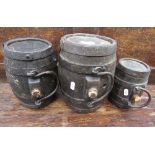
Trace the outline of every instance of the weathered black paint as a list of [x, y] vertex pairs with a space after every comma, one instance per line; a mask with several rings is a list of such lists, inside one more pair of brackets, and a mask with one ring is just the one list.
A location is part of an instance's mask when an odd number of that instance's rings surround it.
[[63, 36], [60, 41], [61, 45], [61, 49], [60, 56], [59, 65], [58, 69], [61, 88], [62, 93], [66, 99], [68, 104], [74, 111], [78, 112], [82, 112], [82, 113], [95, 111], [101, 104], [101, 100], [105, 98], [111, 90], [113, 85], [113, 79], [115, 70], [116, 62], [116, 50], [117, 46], [116, 41], [110, 38], [102, 36], [90, 34], [72, 34]]
[[5, 59], [4, 59], [6, 71], [7, 78], [16, 97], [22, 101], [23, 101], [23, 105], [24, 105], [31, 108], [37, 108], [45, 106], [51, 100], [53, 95], [56, 91], [58, 86], [57, 73], [56, 75], [57, 69], [56, 58], [54, 54], [52, 44], [48, 41], [36, 38], [16, 38], [18, 39], [13, 39], [8, 41], [4, 43], [4, 49]]
[[[113, 88], [109, 96], [109, 99], [112, 103], [118, 107], [123, 108], [138, 108], [146, 106], [150, 103], [151, 99], [151, 96], [148, 90], [145, 89], [147, 85], [149, 76], [150, 74], [150, 67], [146, 64], [143, 62], [136, 59], [125, 58], [121, 58], [123, 59], [120, 59], [116, 68], [114, 84]], [[143, 93], [144, 91], [148, 96], [148, 100], [143, 103], [134, 103], [133, 98], [136, 94], [139, 97], [141, 97]]]

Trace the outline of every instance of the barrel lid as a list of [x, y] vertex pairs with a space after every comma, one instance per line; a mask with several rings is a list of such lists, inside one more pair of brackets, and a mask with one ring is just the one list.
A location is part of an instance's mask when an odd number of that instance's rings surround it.
[[74, 33], [76, 34], [69, 34], [62, 37], [60, 42], [61, 46], [61, 49], [66, 52], [78, 55], [89, 56], [105, 56], [110, 55], [116, 52], [117, 45], [116, 41], [110, 38], [103, 36], [92, 34], [78, 33]]
[[151, 70], [150, 69], [149, 65], [148, 65], [145, 63], [139, 60], [130, 58], [123, 58], [121, 59], [120, 59], [118, 63], [117, 68], [118, 69], [122, 70], [123, 72], [127, 72], [125, 73], [135, 76], [133, 75], [137, 76], [140, 76], [145, 75], [143, 76], [149, 75]]
[[26, 61], [37, 59], [43, 58], [48, 56], [52, 54], [53, 53], [52, 44], [46, 40], [41, 39], [37, 38], [17, 38], [15, 39], [10, 40], [6, 42], [5, 42], [3, 46], [4, 46], [4, 50], [5, 56], [11, 59], [22, 60], [28, 60]]

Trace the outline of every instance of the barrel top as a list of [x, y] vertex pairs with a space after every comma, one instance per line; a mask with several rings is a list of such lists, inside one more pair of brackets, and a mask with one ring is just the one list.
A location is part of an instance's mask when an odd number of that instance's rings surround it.
[[60, 42], [61, 44], [61, 49], [66, 52], [79, 55], [88, 56], [105, 56], [110, 55], [116, 52], [117, 45], [116, 41], [110, 38], [103, 36], [92, 34], [78, 33], [74, 33], [76, 34], [69, 34], [62, 37]]
[[4, 50], [5, 56], [12, 59], [21, 60], [31, 60], [43, 58], [48, 56], [52, 54], [53, 52], [52, 48], [52, 44], [46, 40], [41, 39], [37, 38], [17, 38], [8, 41], [4, 43]]
[[136, 73], [136, 75], [140, 75], [141, 73], [146, 74], [150, 73], [151, 70], [150, 69], [149, 65], [148, 65], [145, 63], [139, 60], [130, 58], [123, 58], [119, 60], [117, 67], [118, 68], [123, 71], [129, 74]]
[[81, 45], [82, 46], [94, 46], [94, 45], [98, 46], [103, 45], [107, 45], [111, 44], [109, 41], [101, 39], [96, 37], [84, 36], [70, 36], [72, 37], [68, 37], [67, 40], [68, 41], [72, 42], [72, 43]]

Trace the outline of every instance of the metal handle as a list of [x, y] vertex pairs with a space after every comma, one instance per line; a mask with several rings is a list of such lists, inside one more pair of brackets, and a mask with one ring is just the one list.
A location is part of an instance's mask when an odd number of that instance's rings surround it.
[[102, 76], [107, 76], [108, 78], [107, 86], [108, 84], [107, 90], [108, 90], [104, 95], [99, 98], [87, 103], [88, 108], [89, 107], [93, 107], [93, 104], [97, 102], [98, 102], [103, 99], [108, 95], [111, 90], [113, 86], [114, 81], [113, 74], [109, 72], [102, 72], [98, 71], [100, 72], [93, 72], [97, 74], [95, 75]]
[[[44, 75], [48, 75], [55, 76], [56, 80], [57, 84], [56, 82], [56, 87], [55, 88], [50, 94], [40, 99], [37, 99], [36, 97], [35, 105], [39, 106], [40, 105], [41, 105], [43, 101], [49, 98], [56, 92], [58, 88], [59, 82], [57, 75], [54, 71], [47, 71], [43, 72], [36, 74], [36, 72], [32, 72], [34, 73], [30, 75], [34, 78], [38, 78]], [[40, 81], [39, 82], [40, 84]]]
[[150, 93], [147, 89], [140, 87], [135, 87], [135, 91], [143, 90], [141, 91], [145, 92], [148, 96], [148, 100], [144, 103], [138, 106], [139, 105], [134, 105], [130, 102], [132, 101], [128, 101], [128, 106], [132, 108], [141, 108], [146, 106], [150, 103], [151, 99], [152, 98]]

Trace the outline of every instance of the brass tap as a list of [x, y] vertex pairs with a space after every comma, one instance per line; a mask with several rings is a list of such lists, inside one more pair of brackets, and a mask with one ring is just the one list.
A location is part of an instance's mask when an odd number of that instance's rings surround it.
[[135, 103], [137, 103], [141, 101], [141, 97], [137, 95], [135, 95], [132, 97], [132, 101]]
[[36, 88], [32, 90], [31, 93], [32, 96], [37, 98], [41, 97], [41, 91], [38, 89]]
[[95, 88], [90, 88], [88, 91], [88, 96], [92, 99], [96, 98], [98, 94], [98, 90]]

